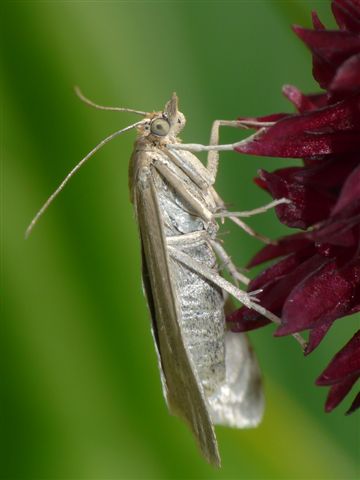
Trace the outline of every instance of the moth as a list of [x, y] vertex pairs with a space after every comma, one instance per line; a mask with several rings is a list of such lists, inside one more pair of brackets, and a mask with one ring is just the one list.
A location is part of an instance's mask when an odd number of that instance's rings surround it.
[[[201, 148], [208, 151], [206, 166], [189, 150], [200, 150], [197, 144], [182, 145], [178, 136], [185, 125], [185, 116], [178, 109], [178, 98], [174, 93], [162, 111], [150, 113], [131, 109], [100, 106], [87, 99], [77, 90], [78, 96], [88, 104], [99, 109], [126, 111], [144, 116], [142, 120], [112, 134], [101, 142], [70, 172], [33, 219], [27, 230], [27, 236], [39, 218], [75, 172], [99, 149], [116, 136], [135, 127], [138, 133], [130, 163], [129, 178], [131, 197], [139, 229], [141, 247], [143, 287], [151, 316], [152, 331], [159, 367], [163, 393], [170, 412], [183, 418], [193, 433], [205, 458], [215, 466], [221, 465], [214, 425], [224, 425], [237, 428], [254, 427], [262, 420], [264, 403], [259, 366], [245, 334], [227, 332], [225, 320], [225, 296], [230, 295], [248, 307], [254, 309], [276, 322], [276, 317], [259, 305], [254, 294], [239, 290], [239, 282], [248, 283], [247, 278], [237, 270], [217, 237], [219, 219], [227, 217], [252, 234], [256, 234], [238, 218], [265, 211], [282, 201], [277, 201], [250, 212], [228, 212], [223, 201], [214, 189], [220, 150], [227, 149], [218, 144], [220, 126], [238, 126], [239, 122], [215, 121], [211, 131], [210, 146]], [[233, 282], [227, 280], [219, 274], [219, 262], [228, 270]]]

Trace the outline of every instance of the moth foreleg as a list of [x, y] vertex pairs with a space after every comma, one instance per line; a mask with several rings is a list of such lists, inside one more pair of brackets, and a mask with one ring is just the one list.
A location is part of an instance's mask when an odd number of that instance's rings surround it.
[[[239, 121], [215, 120], [212, 125], [209, 145], [219, 145], [219, 139], [220, 127], [222, 126], [237, 127], [238, 129], [240, 123]], [[219, 151], [215, 150], [208, 151], [207, 160], [207, 168], [209, 173], [214, 182], [217, 174], [219, 159]]]
[[213, 180], [209, 173], [207, 169], [203, 164], [199, 162], [195, 163], [191, 161], [188, 157], [180, 154], [176, 150], [172, 150], [166, 149], [166, 153], [173, 163], [179, 167], [200, 189], [205, 190], [209, 188], [213, 184]]
[[208, 222], [213, 219], [213, 213], [191, 192], [187, 183], [173, 172], [166, 164], [166, 163], [159, 160], [153, 163], [153, 164], [156, 169], [173, 189], [174, 189], [181, 198], [186, 201], [193, 211], [195, 213], [203, 219]]
[[[221, 144], [207, 145], [190, 143], [188, 144], [175, 143], [166, 145], [169, 150], [186, 150], [192, 152], [196, 152], [227, 151], [231, 151], [237, 148], [247, 144], [251, 141], [262, 135], [267, 125], [265, 125], [264, 128], [260, 128], [257, 132], [243, 140], [229, 144]], [[233, 126], [246, 127], [246, 125], [240, 121], [222, 121], [224, 122], [228, 122], [227, 126]], [[233, 123], [233, 125], [229, 125]]]

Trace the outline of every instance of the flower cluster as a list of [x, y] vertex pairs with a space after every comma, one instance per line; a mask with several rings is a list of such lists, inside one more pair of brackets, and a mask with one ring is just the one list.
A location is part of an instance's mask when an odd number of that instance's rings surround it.
[[[276, 244], [265, 246], [250, 262], [249, 267], [282, 257], [267, 268], [249, 284], [249, 290], [263, 289], [258, 296], [263, 306], [281, 318], [281, 324], [274, 335], [281, 336], [310, 329], [305, 355], [311, 353], [319, 344], [335, 320], [360, 311], [360, 0], [332, 0], [332, 10], [339, 28], [338, 30], [327, 30], [313, 12], [313, 30], [295, 26], [294, 31], [313, 53], [313, 77], [324, 91], [318, 94], [304, 95], [294, 86], [283, 86], [283, 93], [295, 105], [298, 114], [275, 114], [257, 118], [242, 118], [242, 123], [258, 130], [255, 135], [237, 145], [236, 151], [249, 154], [302, 159], [302, 166], [283, 168], [273, 172], [260, 171], [256, 183], [276, 199], [284, 197], [292, 201], [276, 207], [277, 216], [283, 224], [304, 230], [280, 239]], [[360, 331], [336, 355], [317, 380], [316, 384], [330, 387], [325, 409], [329, 412], [339, 404], [360, 376]], [[244, 307], [228, 316], [227, 321], [232, 331], [246, 331], [268, 324], [269, 320]], [[347, 412], [352, 412], [360, 406], [360, 393]]]

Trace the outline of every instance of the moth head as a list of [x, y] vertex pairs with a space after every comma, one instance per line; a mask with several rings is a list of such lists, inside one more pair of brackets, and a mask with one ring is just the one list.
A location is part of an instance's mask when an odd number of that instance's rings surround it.
[[174, 139], [184, 127], [186, 122], [185, 117], [178, 109], [178, 98], [175, 92], [170, 99], [165, 105], [164, 110], [159, 112], [153, 112], [146, 115], [144, 125], [138, 128], [141, 135], [154, 137], [158, 139], [167, 141], [170, 139]]

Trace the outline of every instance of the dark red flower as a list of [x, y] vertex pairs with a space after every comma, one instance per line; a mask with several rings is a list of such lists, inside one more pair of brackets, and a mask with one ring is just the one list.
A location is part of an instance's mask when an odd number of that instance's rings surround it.
[[[294, 31], [313, 53], [313, 76], [325, 91], [318, 94], [304, 95], [296, 87], [285, 85], [282, 91], [298, 110], [296, 114], [274, 114], [257, 118], [240, 118], [242, 125], [257, 129], [254, 135], [238, 143], [235, 148], [238, 152], [257, 155], [302, 159], [302, 166], [282, 168], [274, 172], [260, 171], [256, 183], [274, 198], [288, 198], [292, 203], [277, 205], [276, 210], [278, 218], [287, 226], [305, 230], [279, 239], [276, 245], [267, 245], [250, 261], [250, 267], [272, 260], [277, 260], [249, 283], [249, 291], [261, 289], [258, 297], [262, 305], [281, 318], [281, 324], [274, 335], [279, 336], [310, 330], [305, 355], [311, 352], [318, 346], [335, 320], [360, 311], [360, 0], [334, 0], [331, 7], [340, 30], [327, 30], [313, 12], [313, 30], [295, 26]], [[339, 404], [360, 376], [360, 330], [335, 357], [317, 380], [317, 384], [331, 386], [325, 408], [329, 412]], [[232, 331], [246, 331], [266, 325], [269, 321], [257, 313], [244, 307], [228, 316], [227, 321]], [[347, 412], [354, 412], [360, 405], [360, 393]]]

